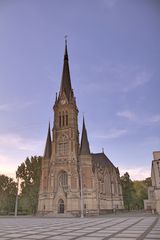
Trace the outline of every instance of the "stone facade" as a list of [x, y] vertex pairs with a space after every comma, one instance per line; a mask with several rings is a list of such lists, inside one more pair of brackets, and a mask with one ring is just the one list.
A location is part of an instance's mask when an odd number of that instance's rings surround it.
[[160, 214], [160, 151], [155, 151], [154, 153], [153, 151], [153, 156], [154, 160], [152, 162], [151, 172], [152, 186], [148, 188], [148, 200], [144, 200], [144, 206], [145, 210], [152, 210], [152, 211], [157, 213]]
[[79, 142], [78, 119], [78, 110], [73, 90], [71, 85], [67, 47], [67, 42], [65, 48], [64, 60], [61, 84], [58, 96], [56, 95], [55, 103], [53, 108], [54, 112], [54, 121], [52, 131], [52, 137], [50, 131], [50, 124], [49, 127], [42, 165], [42, 171], [39, 194], [38, 211], [39, 213], [48, 214], [46, 213], [56, 214], [60, 213], [76, 215], [85, 214], [93, 215], [95, 214], [106, 213], [107, 211], [111, 211], [115, 208], [122, 209], [124, 208], [123, 204], [122, 189], [120, 181], [119, 169], [115, 167], [103, 152], [95, 154], [91, 153], [90, 150], [84, 118], [83, 121], [83, 127], [81, 139], [81, 145]]

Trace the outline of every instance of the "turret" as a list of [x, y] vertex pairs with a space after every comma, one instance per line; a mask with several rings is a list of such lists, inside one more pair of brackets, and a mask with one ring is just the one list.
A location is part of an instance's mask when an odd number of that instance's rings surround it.
[[51, 139], [50, 128], [50, 124], [49, 122], [48, 131], [46, 142], [44, 153], [44, 158], [50, 158], [51, 157], [52, 149]]
[[90, 154], [90, 149], [88, 139], [87, 132], [85, 124], [85, 121], [83, 117], [83, 122], [82, 133], [81, 142], [80, 149], [80, 153], [81, 155], [85, 155]]

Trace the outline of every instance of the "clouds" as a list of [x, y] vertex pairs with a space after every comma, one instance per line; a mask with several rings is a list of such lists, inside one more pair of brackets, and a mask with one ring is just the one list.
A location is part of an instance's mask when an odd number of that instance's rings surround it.
[[41, 145], [42, 145], [43, 141], [32, 139], [28, 139], [24, 138], [19, 135], [15, 134], [1, 134], [0, 137], [0, 144], [1, 148], [6, 148], [15, 149], [21, 151], [33, 151], [37, 149], [38, 150]]
[[0, 173], [8, 174], [13, 176], [19, 164], [20, 164], [25, 160], [27, 156], [31, 156], [38, 155], [42, 154], [42, 152], [44, 148], [44, 140], [28, 138], [23, 137], [17, 134], [13, 134], [9, 133], [11, 134], [1, 134], [0, 137]]
[[114, 82], [115, 91], [119, 91], [125, 93], [135, 90], [135, 89], [144, 85], [148, 83], [152, 79], [152, 75], [151, 72], [143, 67], [120, 64], [116, 64], [118, 65], [108, 65], [107, 69], [110, 74], [110, 77]]
[[156, 114], [158, 115], [154, 115], [151, 117], [149, 117], [151, 118], [147, 121], [154, 124], [155, 123], [160, 123], [160, 114]]
[[[124, 92], [128, 92], [144, 85], [150, 81], [151, 81], [152, 77], [152, 74], [146, 70], [140, 69], [136, 69], [136, 67], [133, 71], [133, 76], [131, 76], [131, 74], [132, 70], [130, 73], [128, 71], [129, 76], [128, 77], [132, 80], [128, 82], [128, 84], [122, 88], [123, 93]], [[124, 80], [125, 78], [127, 76], [124, 76]]]
[[128, 172], [132, 180], [142, 180], [146, 179], [146, 178], [151, 176], [151, 168], [148, 166], [149, 167], [143, 166], [139, 167], [129, 168], [122, 167], [118, 168], [120, 169], [120, 173], [121, 177], [124, 173]]
[[144, 66], [136, 66], [125, 63], [116, 63], [106, 62], [92, 67], [89, 79], [92, 77], [92, 81], [85, 80], [87, 81], [87, 87], [85, 81], [84, 85], [85, 83], [85, 90], [95, 92], [101, 92], [109, 94], [126, 94], [135, 91], [139, 88], [143, 87], [147, 84], [154, 79], [154, 74], [152, 70], [148, 69]]
[[131, 122], [134, 122], [136, 124], [145, 125], [149, 125], [153, 126], [156, 125], [160, 123], [160, 114], [156, 113], [158, 114], [153, 114], [145, 116], [144, 117], [144, 112], [143, 114], [141, 113], [136, 112], [138, 113], [133, 112], [135, 111], [127, 110], [123, 110], [116, 113], [116, 115], [120, 117], [124, 118]]
[[127, 134], [128, 133], [127, 129], [112, 129], [102, 135], [98, 135], [96, 136], [97, 138], [106, 139], [114, 139], [119, 138]]
[[16, 110], [22, 110], [27, 108], [37, 103], [35, 102], [37, 101], [29, 101], [25, 102], [12, 103], [2, 104], [4, 103], [0, 104], [0, 112], [12, 112]]
[[117, 116], [123, 117], [131, 121], [135, 120], [136, 118], [136, 116], [134, 112], [127, 110], [123, 110], [125, 111], [121, 111], [117, 113]]

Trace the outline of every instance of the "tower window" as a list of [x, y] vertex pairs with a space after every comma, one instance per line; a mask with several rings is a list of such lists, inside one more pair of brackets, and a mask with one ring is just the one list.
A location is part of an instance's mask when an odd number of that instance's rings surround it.
[[61, 135], [58, 141], [59, 142], [58, 145], [58, 154], [61, 156], [68, 154], [69, 149], [69, 145], [68, 138], [67, 136], [63, 134], [62, 137]]
[[64, 113], [63, 111], [62, 121], [62, 125], [65, 126], [65, 118]]
[[63, 188], [67, 188], [68, 184], [68, 177], [67, 172], [64, 171], [60, 173], [59, 178], [59, 183]]
[[59, 127], [61, 127], [61, 113], [59, 113]]
[[59, 143], [59, 147], [58, 151], [60, 155], [66, 155], [68, 152], [68, 143], [66, 142], [64, 143]]
[[66, 110], [66, 126], [68, 126], [68, 114]]

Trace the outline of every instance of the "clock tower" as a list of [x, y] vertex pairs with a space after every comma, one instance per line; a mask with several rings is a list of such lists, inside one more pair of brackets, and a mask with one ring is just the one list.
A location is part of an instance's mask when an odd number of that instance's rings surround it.
[[[48, 164], [49, 170], [48, 168], [49, 173], [47, 183], [48, 181], [48, 188], [45, 194], [49, 197], [45, 201], [44, 207], [45, 211], [51, 211], [55, 213], [67, 213], [71, 212], [75, 214], [79, 212], [80, 204], [79, 198], [80, 198], [79, 180], [78, 161], [79, 142], [78, 121], [78, 109], [76, 104], [76, 100], [74, 94], [71, 83], [69, 67], [69, 63], [67, 47], [67, 42], [65, 39], [65, 48], [63, 68], [60, 90], [58, 96], [56, 95], [55, 102], [53, 107], [54, 115], [54, 120], [52, 132], [52, 152], [50, 161]], [[46, 209], [49, 205], [51, 209]]]

